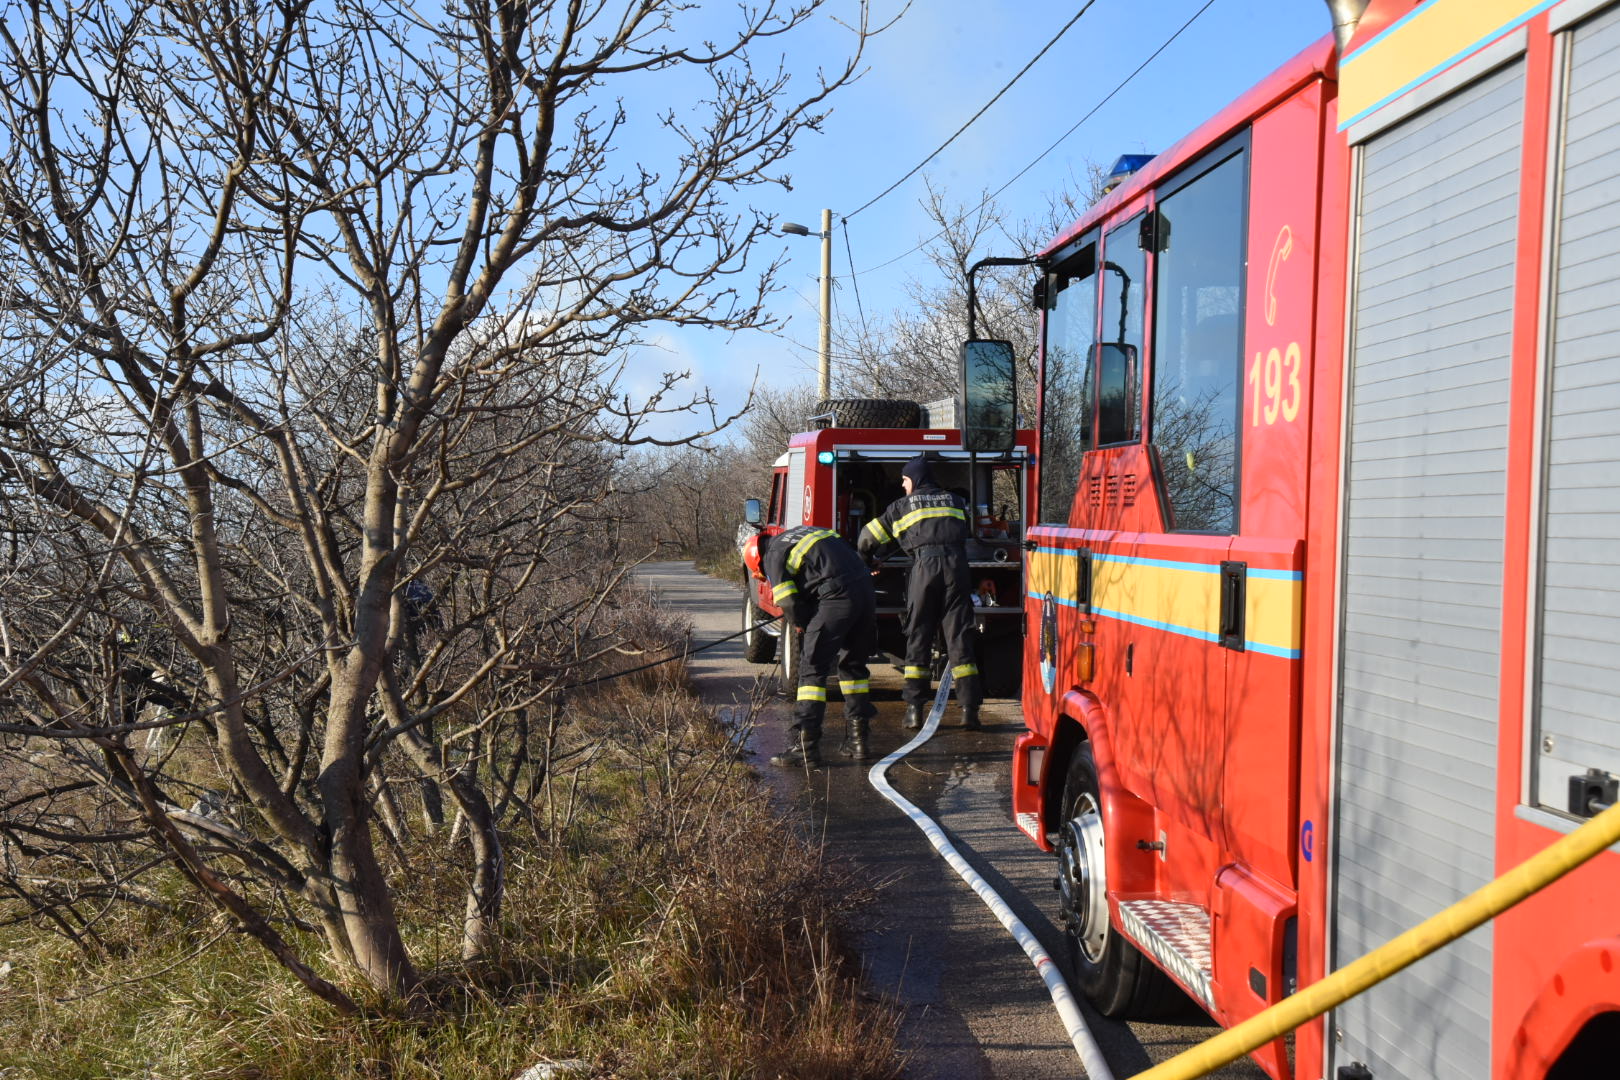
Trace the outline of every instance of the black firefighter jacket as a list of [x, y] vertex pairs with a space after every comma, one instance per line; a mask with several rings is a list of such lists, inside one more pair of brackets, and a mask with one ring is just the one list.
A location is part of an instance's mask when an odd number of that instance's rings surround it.
[[834, 531], [801, 525], [786, 530], [772, 539], [762, 560], [762, 568], [773, 587], [773, 599], [795, 623], [801, 625], [816, 604], [831, 601], [846, 601], [857, 607], [875, 607], [875, 591], [868, 569], [856, 551]]
[[908, 553], [914, 553], [920, 548], [932, 545], [963, 546], [969, 534], [966, 504], [960, 497], [933, 484], [919, 486], [912, 494], [895, 501], [878, 517], [868, 523], [858, 539], [862, 555], [879, 554], [896, 545]]

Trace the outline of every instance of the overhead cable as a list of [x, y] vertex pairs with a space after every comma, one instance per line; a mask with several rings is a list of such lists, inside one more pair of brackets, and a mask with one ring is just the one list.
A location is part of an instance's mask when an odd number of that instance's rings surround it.
[[[1074, 133], [1085, 121], [1089, 119], [1121, 91], [1204, 13], [1216, 0], [1207, 1], [1145, 60], [1062, 135], [1002, 185], [988, 195], [976, 206], [960, 215], [953, 224], [958, 223], [985, 206], [1029, 171]], [[852, 279], [887, 267], [911, 255], [944, 236], [949, 229], [942, 229], [906, 251], [884, 262], [860, 271], [850, 271]]]
[[983, 106], [943, 143], [924, 159], [884, 190], [842, 219], [846, 222], [893, 191], [919, 171], [950, 145], [1005, 94], [1026, 73], [1050, 50], [1097, 0], [1088, 0], [1085, 4], [1029, 62]]
[[863, 338], [867, 335], [867, 326], [860, 294], [859, 285], [855, 275], [852, 251], [847, 224], [848, 218], [842, 218], [847, 257], [851, 274], [851, 280], [854, 291]]

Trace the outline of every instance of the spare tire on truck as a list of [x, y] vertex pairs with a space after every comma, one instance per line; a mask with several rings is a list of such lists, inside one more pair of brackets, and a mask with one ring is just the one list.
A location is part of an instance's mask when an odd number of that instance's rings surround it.
[[919, 404], [915, 401], [894, 399], [822, 399], [816, 403], [811, 413], [812, 417], [832, 417], [831, 426], [862, 428], [915, 428], [919, 424], [921, 412]]

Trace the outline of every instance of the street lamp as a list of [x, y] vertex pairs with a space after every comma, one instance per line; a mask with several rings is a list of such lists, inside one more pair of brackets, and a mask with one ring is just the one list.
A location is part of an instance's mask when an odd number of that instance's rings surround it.
[[819, 356], [819, 394], [822, 399], [830, 398], [830, 317], [831, 295], [831, 209], [823, 209], [821, 213], [821, 232], [813, 233], [805, 226], [790, 222], [783, 222], [780, 227], [782, 234], [800, 236], [819, 236], [821, 241]]

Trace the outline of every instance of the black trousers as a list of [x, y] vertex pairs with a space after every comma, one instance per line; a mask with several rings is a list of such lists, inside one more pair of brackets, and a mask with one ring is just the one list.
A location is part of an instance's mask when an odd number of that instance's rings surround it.
[[802, 632], [801, 660], [793, 725], [807, 739], [819, 738], [826, 708], [827, 680], [836, 667], [847, 715], [851, 720], [868, 720], [877, 712], [870, 702], [868, 658], [876, 650], [876, 615], [874, 602], [866, 598], [819, 600]]
[[955, 683], [955, 693], [960, 704], [976, 706], [983, 701], [982, 684], [976, 662], [976, 631], [970, 572], [964, 547], [957, 545], [931, 545], [914, 554], [907, 585], [907, 643], [904, 696], [908, 704], [927, 705], [931, 699], [931, 662], [935, 638], [942, 632]]

